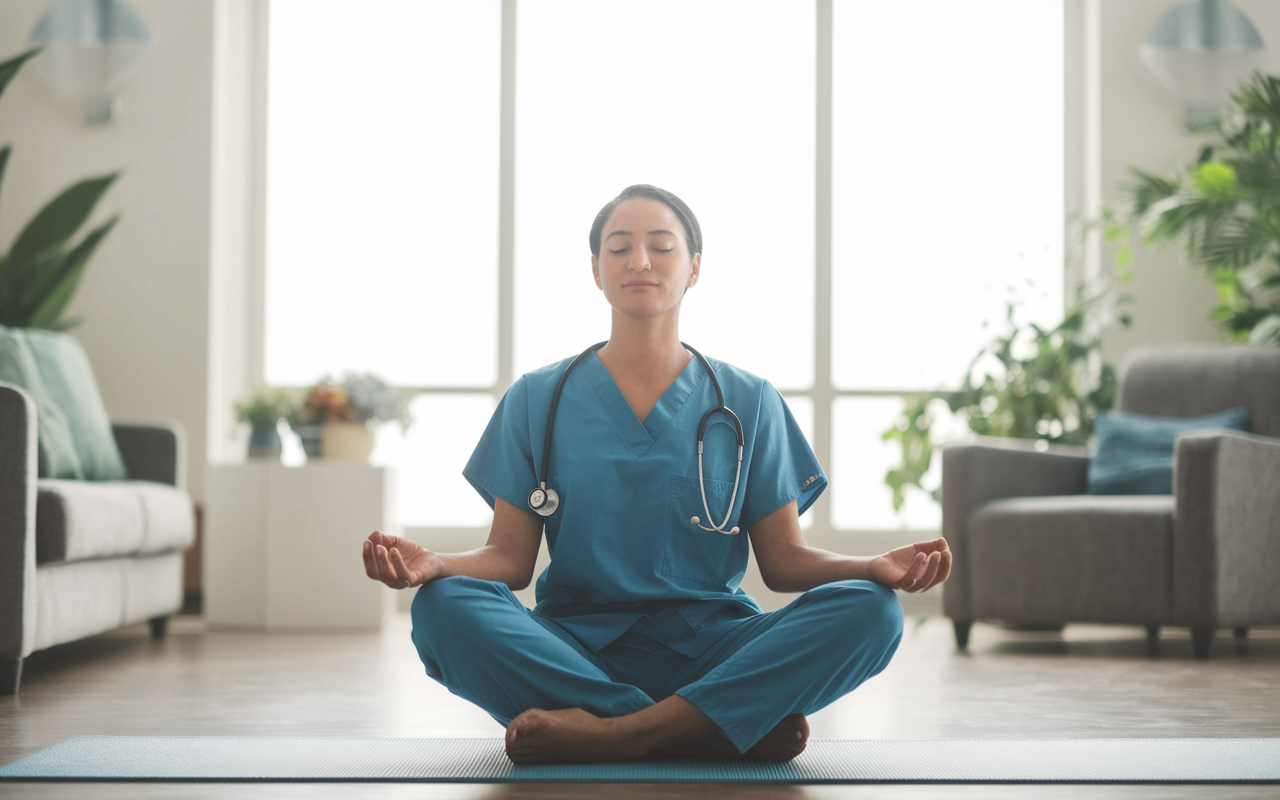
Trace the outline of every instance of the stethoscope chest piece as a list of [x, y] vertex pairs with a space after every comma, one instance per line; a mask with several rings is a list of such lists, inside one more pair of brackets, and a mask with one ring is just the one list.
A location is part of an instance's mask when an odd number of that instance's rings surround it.
[[544, 483], [530, 492], [528, 499], [528, 504], [531, 510], [544, 517], [552, 515], [558, 507], [558, 495], [554, 490], [546, 489]]

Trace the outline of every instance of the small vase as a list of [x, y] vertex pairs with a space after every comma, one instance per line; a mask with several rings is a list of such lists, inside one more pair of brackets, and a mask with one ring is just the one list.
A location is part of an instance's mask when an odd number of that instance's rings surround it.
[[282, 452], [282, 444], [276, 422], [252, 424], [247, 456], [252, 459], [270, 459], [279, 460]]
[[343, 422], [330, 422], [324, 424], [322, 432], [322, 456], [326, 459], [367, 463], [375, 444], [375, 431], [365, 423]]
[[293, 430], [298, 436], [307, 459], [312, 460], [322, 458], [323, 425], [319, 423], [311, 424], [298, 424], [293, 426]]

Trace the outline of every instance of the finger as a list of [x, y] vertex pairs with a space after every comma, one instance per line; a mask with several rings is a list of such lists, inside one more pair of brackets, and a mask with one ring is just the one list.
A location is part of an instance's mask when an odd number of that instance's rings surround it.
[[927, 561], [927, 557], [922, 553], [917, 553], [911, 564], [902, 578], [894, 588], [907, 590], [914, 584], [921, 574], [923, 567]]
[[380, 579], [389, 586], [396, 588], [398, 577], [395, 572], [394, 568], [390, 561], [389, 552], [383, 545], [376, 546], [376, 560]]
[[362, 546], [362, 558], [366, 571], [368, 577], [375, 580], [379, 580], [379, 577], [374, 559], [374, 545], [372, 541], [366, 540]]
[[942, 553], [942, 560], [940, 566], [938, 575], [935, 580], [935, 585], [939, 584], [947, 580], [950, 574], [951, 570], [953, 556], [950, 550], [947, 550]]
[[922, 592], [926, 591], [931, 587], [939, 569], [941, 561], [941, 553], [935, 552], [929, 556], [925, 571], [911, 591], [916, 592]]
[[411, 571], [405, 563], [402, 555], [398, 549], [391, 551], [391, 560], [393, 565], [396, 569], [397, 573], [402, 579], [396, 588], [409, 588], [414, 584], [411, 577]]

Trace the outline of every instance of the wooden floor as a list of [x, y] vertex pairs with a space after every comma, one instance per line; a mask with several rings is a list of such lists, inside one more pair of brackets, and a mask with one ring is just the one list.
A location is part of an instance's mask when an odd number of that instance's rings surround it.
[[[143, 625], [45, 651], [28, 659], [21, 696], [0, 698], [0, 763], [7, 763], [70, 737], [85, 734], [424, 737], [500, 736], [502, 731], [488, 716], [426, 679], [409, 639], [407, 616], [381, 635], [262, 635], [207, 632], [199, 617], [176, 617], [166, 642], [151, 642]], [[1158, 658], [1148, 655], [1142, 628], [1071, 626], [1062, 634], [1017, 633], [976, 625], [969, 654], [955, 652], [946, 620], [911, 621], [891, 667], [849, 696], [811, 718], [812, 736], [826, 738], [1280, 737], [1280, 630], [1257, 630], [1243, 643], [1222, 632], [1213, 662], [1193, 661], [1186, 631], [1167, 631]], [[254, 784], [0, 784], [0, 797], [51, 797], [415, 797], [508, 799], [611, 796], [618, 797], [844, 798], [1199, 797], [1255, 798], [1280, 796], [1280, 786], [1039, 785], [756, 787], [745, 785], [593, 785]]]

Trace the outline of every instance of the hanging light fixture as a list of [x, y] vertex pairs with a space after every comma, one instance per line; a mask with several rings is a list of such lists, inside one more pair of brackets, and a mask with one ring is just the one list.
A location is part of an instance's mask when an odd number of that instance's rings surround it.
[[1226, 0], [1198, 0], [1167, 12], [1149, 32], [1141, 47], [1142, 60], [1161, 84], [1186, 103], [1188, 128], [1216, 120], [1222, 107], [1239, 84], [1264, 63], [1265, 46], [1257, 30], [1248, 18]]
[[150, 45], [150, 34], [142, 18], [132, 9], [118, 0], [55, 0], [28, 37], [28, 45], [42, 48], [41, 54], [32, 61], [32, 67], [63, 94], [82, 103], [86, 122], [94, 125], [112, 121], [117, 106], [116, 95], [142, 60]]

